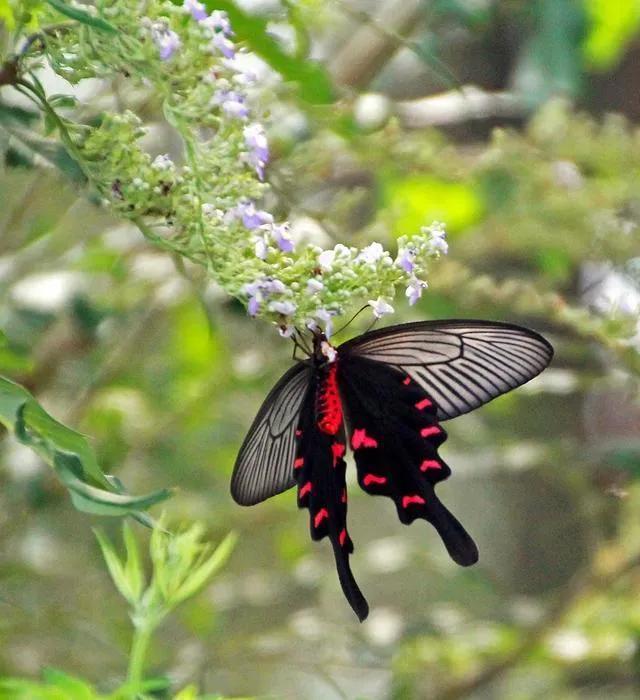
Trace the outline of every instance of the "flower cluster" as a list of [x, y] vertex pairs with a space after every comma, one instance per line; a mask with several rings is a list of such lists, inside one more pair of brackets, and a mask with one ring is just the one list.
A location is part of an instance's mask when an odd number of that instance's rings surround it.
[[339, 244], [329, 251], [294, 240], [289, 224], [259, 206], [267, 187], [264, 181], [270, 156], [267, 134], [254, 105], [253, 95], [260, 92], [253, 57], [234, 41], [235, 36], [226, 12], [210, 11], [199, 0], [184, 0], [181, 7], [166, 0], [147, 0], [142, 21], [136, 5], [127, 0], [96, 0], [94, 12], [118, 30], [114, 36], [81, 25], [46, 37], [45, 54], [53, 68], [73, 84], [87, 77], [123, 75], [161, 100], [163, 113], [184, 144], [182, 158], [173, 160], [166, 154], [153, 158], [140, 146], [147, 129], [133, 112], [107, 113], [96, 127], [64, 122], [66, 144], [106, 204], [134, 222], [153, 242], [205, 266], [210, 274], [227, 292], [245, 301], [249, 315], [274, 321], [286, 337], [297, 327], [322, 327], [330, 336], [335, 318], [359, 303], [368, 303], [377, 318], [393, 312], [392, 303], [397, 285], [404, 285], [410, 305], [416, 303], [425, 288], [428, 261], [447, 251], [443, 226], [437, 223], [408, 238], [401, 238], [395, 260], [378, 242], [359, 249]]

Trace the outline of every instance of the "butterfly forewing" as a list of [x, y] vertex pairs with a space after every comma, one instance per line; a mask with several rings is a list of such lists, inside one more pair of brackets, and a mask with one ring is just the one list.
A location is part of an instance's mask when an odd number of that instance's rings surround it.
[[269, 394], [260, 409], [243, 443], [235, 464], [231, 485], [231, 492], [235, 501], [242, 505], [253, 505], [292, 487], [295, 483], [293, 467], [296, 447], [296, 438], [295, 434], [306, 390], [313, 373], [311, 365], [301, 362], [293, 367], [282, 377]]
[[553, 354], [550, 344], [537, 333], [515, 325], [483, 321], [461, 320], [457, 321], [428, 321], [389, 327], [360, 336], [340, 346], [339, 353], [362, 357], [392, 366], [400, 370], [422, 387], [438, 406], [438, 419], [445, 420], [466, 413], [502, 394], [527, 382], [541, 372], [549, 363]]

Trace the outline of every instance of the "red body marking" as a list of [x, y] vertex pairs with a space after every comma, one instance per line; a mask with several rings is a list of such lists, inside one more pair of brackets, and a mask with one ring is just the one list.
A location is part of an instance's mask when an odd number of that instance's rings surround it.
[[425, 398], [415, 404], [415, 408], [419, 409], [417, 410], [422, 410], [427, 407], [432, 405], [431, 399]]
[[356, 429], [353, 433], [351, 440], [352, 447], [354, 450], [358, 449], [362, 447], [369, 448], [374, 448], [378, 446], [378, 442], [373, 438], [367, 435], [365, 429]]
[[430, 426], [421, 429], [421, 433], [420, 433], [422, 437], [427, 437], [433, 435], [439, 434], [441, 431], [440, 427], [434, 426]]
[[407, 508], [410, 504], [425, 504], [425, 500], [421, 496], [417, 495], [407, 495], [403, 496], [402, 503], [403, 508]]
[[430, 469], [441, 469], [442, 465], [436, 460], [424, 460], [420, 466], [420, 470], [424, 472]]
[[314, 526], [317, 528], [322, 522], [325, 518], [328, 518], [328, 512], [326, 508], [321, 508], [315, 516], [314, 521]]
[[347, 534], [346, 529], [343, 528], [339, 535], [339, 542], [341, 546], [344, 546], [347, 536]]
[[403, 381], [404, 386], [405, 385], [409, 385], [411, 383], [411, 379], [408, 375]]
[[304, 497], [307, 493], [311, 492], [312, 488], [312, 482], [308, 481], [300, 488], [299, 492], [299, 496], [300, 498]]
[[304, 458], [302, 457], [298, 457], [294, 462], [294, 469], [298, 469], [302, 467], [304, 464]]
[[344, 456], [346, 450], [346, 446], [344, 444], [335, 442], [331, 446], [333, 458], [333, 466], [336, 467], [338, 460]]
[[387, 482], [387, 477], [379, 476], [369, 473], [364, 476], [363, 481], [364, 486], [368, 486], [373, 483], [378, 484], [383, 484]]
[[333, 362], [330, 366], [327, 374], [318, 387], [317, 403], [318, 427], [322, 432], [332, 435], [337, 434], [343, 423], [343, 415], [342, 406], [339, 394], [337, 379], [337, 362]]

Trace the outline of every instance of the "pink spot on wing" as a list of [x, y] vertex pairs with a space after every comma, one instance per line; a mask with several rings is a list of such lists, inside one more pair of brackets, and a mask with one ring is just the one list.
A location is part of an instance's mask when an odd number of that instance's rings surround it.
[[441, 429], [437, 426], [427, 426], [429, 427], [422, 428], [420, 433], [422, 437], [428, 437], [432, 435], [440, 434], [441, 433]]
[[344, 546], [347, 537], [347, 533], [346, 529], [343, 528], [339, 535], [339, 542], [341, 546]]
[[403, 508], [407, 508], [410, 504], [425, 504], [425, 500], [421, 496], [417, 495], [405, 495], [402, 500], [402, 504]]
[[363, 481], [364, 486], [368, 486], [373, 483], [378, 484], [383, 484], [387, 482], [387, 477], [379, 476], [369, 473], [364, 476]]
[[302, 430], [298, 429], [295, 432], [296, 437], [300, 437], [302, 434]]
[[362, 447], [369, 448], [374, 448], [378, 446], [378, 442], [373, 438], [367, 435], [365, 429], [356, 429], [353, 433], [351, 440], [352, 447], [354, 450], [358, 449]]
[[403, 384], [407, 386], [411, 383], [411, 378], [408, 376], [403, 380]]
[[427, 407], [432, 405], [431, 399], [425, 398], [415, 404], [415, 408], [419, 409], [417, 410], [422, 410]]
[[312, 488], [312, 482], [308, 481], [300, 488], [299, 495], [300, 498], [304, 497], [306, 494], [311, 492]]
[[442, 469], [442, 465], [436, 460], [424, 460], [421, 465], [420, 468], [421, 471], [425, 472], [430, 469]]
[[304, 458], [302, 457], [298, 457], [294, 462], [294, 469], [298, 469], [302, 467], [304, 464]]
[[314, 521], [314, 527], [318, 528], [324, 519], [328, 518], [328, 512], [326, 508], [321, 508], [315, 516]]
[[331, 448], [333, 457], [333, 466], [335, 467], [339, 459], [342, 458], [345, 453], [346, 447], [344, 444], [336, 442], [332, 444]]

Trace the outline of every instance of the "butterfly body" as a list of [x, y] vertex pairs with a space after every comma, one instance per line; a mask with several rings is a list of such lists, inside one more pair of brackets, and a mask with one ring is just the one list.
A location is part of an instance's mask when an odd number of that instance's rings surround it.
[[299, 508], [309, 509], [310, 533], [313, 540], [328, 538], [332, 543], [339, 579], [346, 598], [361, 621], [368, 615], [368, 606], [350, 571], [349, 556], [354, 550], [347, 526], [346, 451], [352, 449], [360, 487], [368, 494], [392, 498], [400, 521], [406, 525], [421, 517], [435, 527], [452, 559], [465, 567], [478, 561], [478, 548], [463, 527], [438, 499], [434, 487], [452, 473], [437, 451], [447, 437], [441, 421], [460, 415], [531, 379], [549, 364], [553, 349], [540, 335], [517, 326], [481, 321], [442, 321], [399, 325], [365, 334], [334, 348], [320, 331], [313, 332], [311, 357], [293, 366], [271, 391], [260, 410], [240, 450], [232, 480], [232, 495], [238, 503], [250, 506], [297, 484]]

